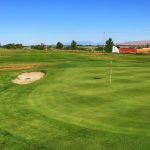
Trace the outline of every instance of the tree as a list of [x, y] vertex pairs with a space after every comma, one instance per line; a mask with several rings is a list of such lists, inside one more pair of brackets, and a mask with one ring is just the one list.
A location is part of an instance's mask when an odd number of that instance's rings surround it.
[[59, 41], [56, 45], [56, 49], [63, 49], [64, 45], [60, 42]]
[[114, 44], [112, 38], [109, 38], [106, 42], [105, 48], [104, 48], [106, 52], [111, 53], [112, 51], [113, 46]]
[[73, 40], [71, 44], [71, 48], [72, 50], [76, 50], [77, 48], [77, 43]]

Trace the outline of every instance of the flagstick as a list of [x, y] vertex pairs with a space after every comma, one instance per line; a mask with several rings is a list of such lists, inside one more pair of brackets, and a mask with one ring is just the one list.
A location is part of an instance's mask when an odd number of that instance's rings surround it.
[[113, 72], [112, 67], [113, 61], [111, 59], [111, 63], [110, 74], [110, 84], [112, 84], [112, 74]]

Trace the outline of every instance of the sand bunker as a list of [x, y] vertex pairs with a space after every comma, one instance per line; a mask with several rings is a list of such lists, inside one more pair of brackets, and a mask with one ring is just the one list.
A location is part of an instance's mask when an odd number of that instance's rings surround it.
[[34, 82], [43, 78], [45, 74], [42, 72], [28, 72], [30, 73], [26, 72], [28, 73], [23, 73], [18, 76], [15, 80], [12, 80], [13, 83], [22, 85], [27, 84], [33, 83]]

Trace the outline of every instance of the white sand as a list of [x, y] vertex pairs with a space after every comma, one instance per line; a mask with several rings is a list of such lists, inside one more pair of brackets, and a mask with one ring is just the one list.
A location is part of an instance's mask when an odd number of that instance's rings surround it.
[[15, 80], [12, 80], [13, 83], [22, 85], [27, 84], [33, 83], [34, 82], [43, 78], [45, 74], [41, 72], [28, 72], [30, 73], [26, 72], [28, 73], [23, 73], [18, 76]]

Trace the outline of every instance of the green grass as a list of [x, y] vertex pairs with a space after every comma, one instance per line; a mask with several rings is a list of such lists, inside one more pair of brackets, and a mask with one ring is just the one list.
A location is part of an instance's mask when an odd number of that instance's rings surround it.
[[[23, 64], [27, 65], [36, 64], [38, 65], [29, 69], [17, 68], [0, 70], [0, 149], [3, 150], [86, 150], [150, 150], [150, 56], [146, 55], [122, 55], [100, 54], [91, 57], [89, 53], [49, 52], [12, 50], [0, 50], [0, 66], [16, 65]], [[46, 76], [41, 80], [28, 85], [16, 85], [10, 82], [20, 73], [28, 71], [42, 71], [46, 73]], [[110, 63], [110, 59], [113, 59], [113, 72], [112, 85], [109, 81]], [[101, 78], [98, 80], [93, 78]]]

